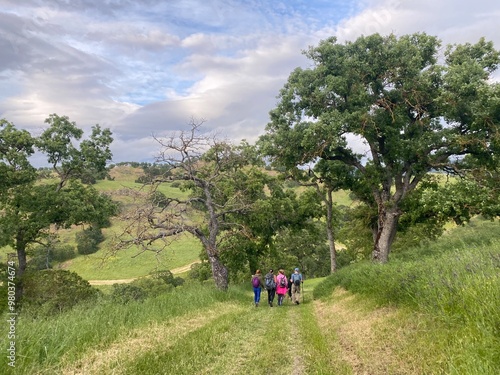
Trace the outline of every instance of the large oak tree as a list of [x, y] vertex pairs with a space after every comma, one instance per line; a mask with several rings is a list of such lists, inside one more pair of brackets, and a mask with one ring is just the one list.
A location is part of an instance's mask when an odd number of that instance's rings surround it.
[[271, 113], [271, 120], [261, 141], [267, 154], [277, 162], [291, 169], [311, 163], [336, 161], [356, 170], [350, 188], [367, 204], [377, 210], [377, 221], [373, 227], [373, 260], [381, 262], [388, 261], [392, 243], [395, 238], [405, 199], [416, 189], [430, 171], [462, 172], [465, 160], [474, 160], [479, 166], [494, 162], [494, 151], [498, 148], [500, 133], [500, 85], [491, 81], [491, 74], [498, 68], [499, 54], [490, 43], [482, 39], [475, 44], [449, 45], [441, 55], [440, 41], [436, 37], [418, 33], [399, 37], [374, 35], [360, 37], [355, 41], [341, 44], [333, 37], [323, 41], [305, 53], [312, 63], [309, 69], [296, 68], [281, 91], [277, 106]]

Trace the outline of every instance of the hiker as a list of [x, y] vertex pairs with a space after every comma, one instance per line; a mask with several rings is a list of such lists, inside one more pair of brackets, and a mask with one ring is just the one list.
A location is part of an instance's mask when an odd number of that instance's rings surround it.
[[252, 283], [254, 294], [254, 299], [255, 307], [258, 307], [260, 301], [261, 291], [264, 286], [262, 279], [262, 274], [260, 270], [256, 270], [255, 275], [252, 275]]
[[288, 289], [288, 280], [285, 274], [283, 269], [280, 269], [276, 278], [276, 292], [278, 296], [278, 306], [282, 306], [283, 305], [283, 301]]
[[275, 297], [276, 291], [276, 277], [273, 272], [273, 269], [270, 269], [268, 273], [265, 275], [264, 280], [264, 284], [267, 291], [268, 297], [268, 303], [270, 307], [273, 307], [273, 302]]
[[287, 279], [288, 283], [287, 288], [288, 286], [287, 291], [288, 297], [291, 301], [292, 299], [292, 284], [291, 279]]
[[291, 276], [290, 280], [292, 284], [291, 288], [292, 296], [292, 303], [299, 304], [299, 299], [301, 284], [303, 284], [303, 279], [302, 275], [299, 271], [299, 268], [294, 268], [294, 272]]

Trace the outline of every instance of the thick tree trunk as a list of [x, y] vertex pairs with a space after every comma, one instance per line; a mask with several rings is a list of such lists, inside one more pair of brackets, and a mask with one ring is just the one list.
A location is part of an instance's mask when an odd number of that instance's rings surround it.
[[226, 291], [228, 288], [228, 271], [226, 267], [221, 262], [217, 255], [212, 255], [208, 254], [208, 259], [211, 266], [212, 272], [216, 287], [221, 290]]
[[327, 216], [326, 220], [327, 220], [326, 224], [328, 241], [329, 245], [330, 255], [330, 264], [331, 264], [330, 268], [331, 273], [336, 272], [336, 254], [335, 241], [333, 225], [333, 208], [332, 191], [328, 189], [328, 198], [326, 202], [327, 208]]
[[26, 246], [26, 244], [22, 236], [19, 232], [16, 237], [16, 249], [18, 261], [18, 265], [17, 276], [19, 278], [21, 278], [25, 271], [27, 267]]
[[384, 263], [388, 262], [391, 246], [394, 240], [396, 234], [398, 221], [401, 214], [398, 209], [392, 209], [390, 210], [383, 210], [379, 213], [378, 226], [372, 254], [372, 260], [377, 262]]
[[27, 265], [26, 248], [26, 244], [21, 240], [18, 234], [16, 245], [16, 249], [18, 261], [16, 276], [16, 301], [20, 301], [23, 295], [24, 290], [23, 286], [22, 277], [26, 271]]

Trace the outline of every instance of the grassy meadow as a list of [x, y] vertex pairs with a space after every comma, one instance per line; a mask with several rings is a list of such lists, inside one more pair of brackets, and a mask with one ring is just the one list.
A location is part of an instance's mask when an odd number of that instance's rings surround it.
[[[113, 245], [114, 238], [123, 231], [125, 223], [119, 217], [111, 219], [112, 225], [108, 228], [104, 228], [103, 232], [105, 239], [99, 246], [99, 251], [89, 255], [77, 255], [75, 258], [59, 264], [55, 264], [54, 268], [61, 268], [76, 272], [86, 280], [119, 280], [136, 278], [148, 275], [150, 272], [161, 269], [174, 269], [198, 261], [201, 249], [199, 241], [187, 234], [179, 237], [166, 249], [159, 253], [151, 251], [142, 253], [137, 246], [115, 252]], [[113, 199], [121, 204], [124, 210], [132, 208], [136, 204], [133, 193], [144, 189], [143, 185], [134, 181], [143, 174], [142, 169], [125, 166], [117, 166], [109, 172], [113, 180], [103, 180], [94, 185], [96, 189], [111, 195]], [[60, 229], [57, 231], [61, 243], [76, 247], [75, 234], [83, 228], [78, 227], [67, 230]], [[166, 185], [160, 187], [160, 191], [170, 197], [179, 198], [185, 197], [186, 193]], [[8, 253], [12, 252], [12, 248], [4, 247], [0, 249], [0, 258], [6, 261]]]
[[[8, 367], [4, 357], [0, 365], [6, 374], [304, 374], [466, 374], [489, 375], [498, 374], [500, 369], [500, 231], [498, 223], [475, 221], [470, 225], [453, 229], [437, 241], [395, 254], [392, 261], [385, 265], [361, 263], [344, 268], [334, 275], [322, 279], [306, 280], [301, 298], [302, 303], [297, 306], [286, 300], [284, 306], [271, 308], [266, 305], [266, 292], [262, 294], [261, 306], [254, 308], [251, 284], [231, 285], [228, 292], [217, 291], [211, 283], [188, 282], [168, 293], [140, 302], [131, 302], [125, 305], [113, 303], [104, 294], [97, 304], [81, 305], [60, 315], [42, 318], [19, 317], [16, 334], [17, 361], [15, 369]], [[6, 334], [1, 333], [2, 348], [6, 347]]]

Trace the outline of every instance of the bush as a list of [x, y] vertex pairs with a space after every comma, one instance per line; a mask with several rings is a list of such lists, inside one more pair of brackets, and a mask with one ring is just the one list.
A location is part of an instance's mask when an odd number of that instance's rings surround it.
[[207, 280], [211, 278], [212, 274], [210, 266], [208, 262], [203, 262], [201, 263], [196, 263], [192, 265], [188, 275], [190, 279], [198, 280], [198, 281], [202, 282]]
[[134, 301], [142, 302], [147, 298], [147, 292], [143, 288], [136, 285], [128, 284], [113, 284], [113, 291], [111, 295], [111, 298], [113, 302], [121, 304], [127, 304]]
[[25, 274], [22, 281], [23, 289], [22, 307], [27, 309], [36, 315], [49, 315], [70, 309], [77, 304], [83, 301], [91, 300], [99, 296], [99, 291], [91, 286], [88, 282], [75, 273], [65, 270], [44, 270], [42, 271], [32, 271]]
[[101, 228], [93, 226], [91, 226], [76, 234], [77, 249], [79, 254], [86, 255], [92, 254], [98, 251], [98, 246], [104, 239]]
[[149, 274], [154, 279], [161, 280], [165, 283], [174, 287], [176, 287], [184, 284], [184, 280], [180, 277], [174, 277], [174, 276], [170, 270], [158, 270], [160, 271], [155, 271]]
[[151, 203], [152, 204], [157, 207], [163, 208], [167, 207], [168, 203], [168, 199], [165, 194], [159, 191], [154, 191], [148, 198]]
[[63, 262], [74, 258], [76, 255], [74, 247], [70, 245], [60, 245], [54, 247], [51, 252], [51, 261], [59, 262]]

